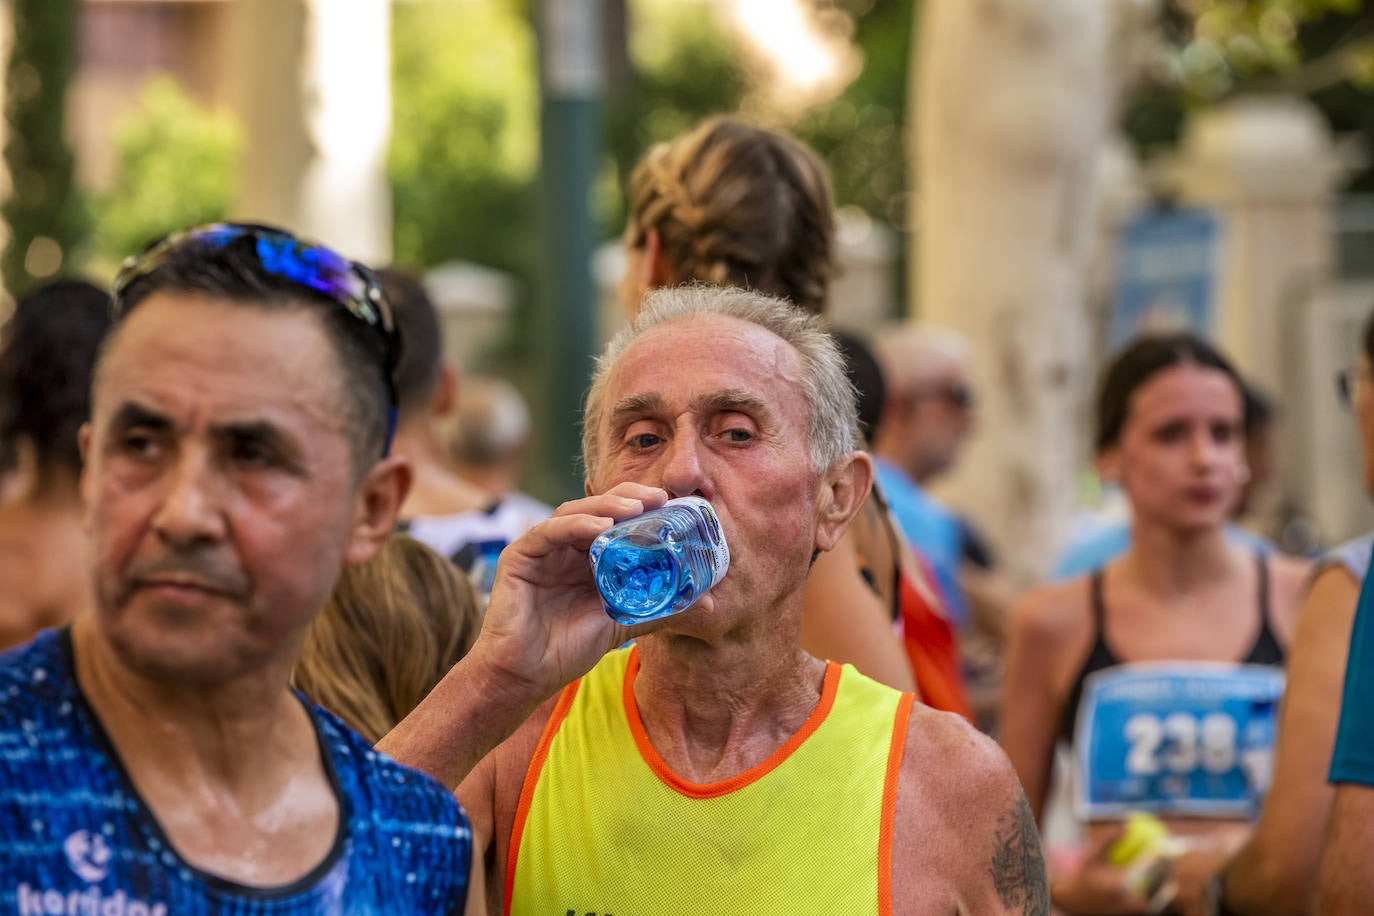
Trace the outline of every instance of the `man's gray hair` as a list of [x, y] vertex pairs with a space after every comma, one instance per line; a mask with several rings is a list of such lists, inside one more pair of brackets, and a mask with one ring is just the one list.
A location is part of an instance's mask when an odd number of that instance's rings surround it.
[[654, 327], [699, 316], [718, 315], [754, 324], [782, 339], [798, 353], [803, 367], [802, 391], [806, 401], [808, 418], [807, 443], [813, 470], [823, 472], [858, 448], [859, 441], [855, 389], [847, 377], [844, 357], [823, 320], [781, 299], [731, 287], [694, 284], [654, 291], [647, 296], [636, 320], [614, 337], [596, 363], [583, 417], [582, 449], [585, 474], [590, 477], [597, 467], [600, 426], [604, 392], [611, 370], [632, 342]]

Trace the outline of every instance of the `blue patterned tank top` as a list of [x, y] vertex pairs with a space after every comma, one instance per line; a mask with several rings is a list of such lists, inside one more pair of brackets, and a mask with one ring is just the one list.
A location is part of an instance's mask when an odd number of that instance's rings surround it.
[[133, 785], [101, 725], [76, 683], [69, 631], [47, 631], [31, 643], [0, 656], [0, 913], [132, 916], [263, 916], [461, 913], [465, 903], [472, 847], [468, 820], [450, 794], [430, 778], [388, 760], [329, 713], [308, 704], [325, 769], [340, 805], [339, 828], [331, 851], [317, 867], [290, 886], [251, 888], [202, 871], [180, 857]]

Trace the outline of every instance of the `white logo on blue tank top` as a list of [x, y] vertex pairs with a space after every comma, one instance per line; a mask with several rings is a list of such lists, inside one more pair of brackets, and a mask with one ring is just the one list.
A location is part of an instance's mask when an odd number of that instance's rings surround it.
[[1130, 663], [1098, 671], [1086, 678], [1075, 736], [1075, 808], [1082, 819], [1109, 818], [1140, 810], [1166, 815], [1247, 818], [1253, 816], [1270, 783], [1278, 706], [1284, 686], [1283, 670], [1271, 666], [1200, 662]]
[[99, 833], [85, 830], [77, 830], [68, 836], [63, 847], [72, 871], [83, 881], [94, 883], [102, 880], [108, 875], [111, 852], [103, 836]]

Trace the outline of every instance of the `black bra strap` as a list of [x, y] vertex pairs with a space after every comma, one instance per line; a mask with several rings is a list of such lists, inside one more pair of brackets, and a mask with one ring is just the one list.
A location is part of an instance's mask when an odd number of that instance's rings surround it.
[[1096, 629], [1097, 638], [1101, 640], [1104, 629], [1105, 608], [1104, 591], [1104, 567], [1098, 567], [1091, 573], [1090, 588], [1090, 597], [1091, 613]]

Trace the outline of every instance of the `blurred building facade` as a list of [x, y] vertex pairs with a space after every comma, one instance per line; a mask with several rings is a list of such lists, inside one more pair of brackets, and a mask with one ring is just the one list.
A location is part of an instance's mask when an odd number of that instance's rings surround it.
[[115, 124], [137, 105], [139, 94], [149, 77], [164, 73], [172, 75], [191, 96], [208, 107], [233, 106], [233, 49], [230, 39], [233, 0], [86, 0], [80, 13], [78, 41], [80, 64], [69, 99], [69, 130], [77, 158], [79, 178], [85, 187], [104, 189], [113, 181], [116, 161], [113, 140]]
[[[390, 260], [390, 206], [384, 166], [390, 125], [388, 0], [84, 0], [79, 27], [80, 67], [69, 100], [69, 127], [83, 187], [108, 188], [116, 172], [115, 124], [136, 106], [147, 78], [169, 73], [197, 103], [236, 112], [245, 132], [237, 216], [271, 220], [327, 239], [357, 258]], [[1374, 515], [1360, 489], [1351, 426], [1331, 397], [1330, 374], [1352, 360], [1357, 330], [1374, 301], [1374, 271], [1367, 254], [1374, 230], [1374, 204], [1338, 197], [1339, 173], [1330, 138], [1303, 103], [1280, 102], [1262, 111], [1249, 104], [1208, 113], [1194, 125], [1167, 177], [1131, 173], [1129, 203], [1103, 223], [1101, 263], [1110, 271], [1113, 230], [1163, 188], [1221, 215], [1226, 235], [1219, 299], [1220, 341], [1283, 403], [1284, 451], [1272, 514], [1275, 526], [1307, 527], [1309, 540], [1333, 542], [1374, 524]], [[842, 273], [834, 298], [835, 323], [863, 331], [903, 309], [893, 267], [900, 241], [878, 221], [850, 220], [840, 234]], [[483, 268], [456, 264], [430, 277], [450, 330], [450, 358], [471, 366], [500, 335], [514, 312], [512, 280]], [[979, 512], [990, 532], [1020, 532], [1008, 546], [1043, 543], [1041, 528], [1008, 526], [1004, 507], [1013, 503], [1066, 505], [1063, 488], [1043, 482], [1044, 499], [1027, 501], [1024, 484], [1046, 463], [1083, 465], [1084, 451], [1062, 448], [1071, 437], [1049, 435], [1043, 454], [1012, 475], [990, 463], [971, 462], [977, 479], [962, 493], [972, 505], [994, 490], [976, 481], [1010, 481], [998, 503]], [[1072, 352], [1029, 368], [1057, 391], [1075, 387], [1079, 408], [1056, 409], [1057, 422], [1086, 428], [1086, 385], [1099, 340], [1083, 330], [1097, 315], [1076, 305], [1062, 334], [1049, 334], [1042, 356], [1073, 338]], [[984, 273], [993, 280], [1013, 272], [1004, 259], [984, 269], [995, 246], [976, 250], [933, 307], [921, 306], [923, 318], [969, 319], [966, 278]], [[594, 272], [603, 288], [597, 331], [603, 339], [619, 325], [620, 309], [613, 296], [618, 245], [601, 253]], [[932, 282], [928, 266], [913, 257], [912, 290]], [[1005, 201], [995, 201], [991, 221], [1006, 221]], [[966, 189], [944, 176], [950, 194], [964, 199]], [[987, 454], [1013, 456], [1017, 449], [988, 445]], [[955, 82], [964, 109], [971, 91], [966, 83]], [[1008, 285], [1022, 299], [1028, 287], [1019, 278]], [[1085, 306], [1093, 305], [1095, 280], [1088, 278]], [[998, 423], [1014, 433], [1010, 411]], [[990, 366], [986, 389], [998, 383]]]
[[79, 68], [69, 99], [69, 124], [82, 185], [98, 192], [115, 180], [115, 126], [137, 104], [141, 89], [150, 76], [168, 74], [201, 105], [234, 111], [244, 133], [235, 217], [277, 223], [328, 240], [353, 257], [378, 262], [390, 260], [390, 202], [385, 166], [390, 127], [389, 0], [84, 0], [79, 21]]

